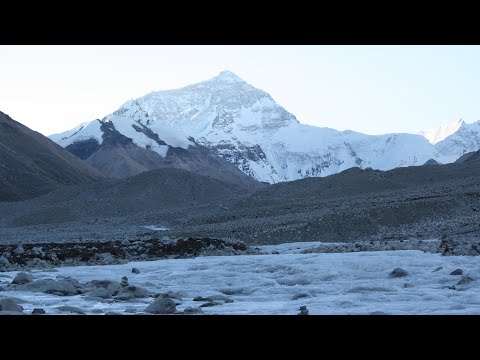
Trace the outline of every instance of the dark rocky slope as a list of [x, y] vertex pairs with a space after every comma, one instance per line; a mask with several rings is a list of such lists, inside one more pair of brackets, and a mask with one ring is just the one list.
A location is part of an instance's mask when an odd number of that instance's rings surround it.
[[480, 159], [480, 150], [472, 152], [470, 152], [463, 155], [455, 161], [455, 163], [459, 163], [470, 162], [479, 161]]
[[296, 241], [333, 241], [384, 240], [416, 238], [427, 238], [451, 236], [470, 237], [480, 236], [480, 160], [462, 163], [434, 166], [398, 168], [387, 172], [354, 168], [325, 178], [312, 178], [274, 185], [242, 199], [227, 209], [219, 209], [212, 213], [199, 215], [184, 225], [176, 227], [172, 235], [191, 234], [206, 234], [219, 237], [230, 237], [253, 243], [276, 243]]
[[[94, 188], [79, 187], [54, 192], [46, 196], [6, 208], [0, 205], [0, 237], [5, 242], [26, 241], [105, 241], [159, 236], [229, 238], [252, 244], [278, 243], [300, 241], [348, 242], [355, 241], [383, 241], [413, 239], [462, 239], [466, 241], [480, 237], [480, 160], [444, 165], [400, 168], [388, 171], [363, 170], [356, 168], [323, 178], [309, 178], [270, 186], [258, 191], [231, 185], [180, 170], [168, 169], [172, 176], [161, 175], [166, 169], [143, 174], [123, 181], [98, 184]], [[147, 230], [146, 225], [166, 226], [170, 229], [166, 231]]]
[[32, 198], [49, 192], [64, 185], [69, 185], [87, 183], [92, 183], [104, 176], [96, 170], [49, 139], [17, 122], [4, 113], [0, 112], [0, 201], [17, 201]]
[[107, 219], [125, 217], [134, 219], [143, 217], [151, 213], [173, 212], [183, 208], [188, 212], [197, 207], [209, 207], [211, 203], [222, 201], [228, 198], [235, 198], [252, 191], [249, 189], [236, 186], [180, 169], [167, 168], [146, 172], [130, 178], [119, 180], [109, 179], [93, 184], [64, 187], [42, 197], [23, 202], [4, 204], [0, 203], [0, 225], [15, 226], [61, 223], [89, 220], [101, 222]]

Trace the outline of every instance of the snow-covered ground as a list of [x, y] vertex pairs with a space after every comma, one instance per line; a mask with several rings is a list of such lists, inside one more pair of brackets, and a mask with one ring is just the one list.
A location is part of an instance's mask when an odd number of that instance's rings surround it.
[[[297, 314], [299, 306], [306, 305], [311, 314], [368, 314], [374, 312], [383, 312], [387, 314], [480, 314], [480, 283], [478, 276], [480, 269], [480, 257], [457, 256], [443, 257], [439, 254], [426, 253], [416, 250], [346, 253], [325, 253], [299, 254], [296, 245], [285, 245], [276, 248], [281, 254], [259, 255], [202, 257], [190, 259], [172, 259], [147, 262], [134, 262], [121, 265], [64, 267], [55, 272], [33, 271], [35, 278], [55, 278], [59, 276], [70, 276], [77, 279], [82, 283], [96, 279], [107, 279], [119, 281], [122, 276], [128, 276], [130, 284], [147, 288], [154, 293], [172, 291], [181, 293], [183, 299], [177, 308], [180, 312], [188, 306], [197, 307], [202, 303], [191, 301], [195, 296], [227, 295], [234, 302], [201, 309], [207, 314]], [[61, 297], [53, 295], [15, 291], [2, 291], [0, 297], [16, 297], [27, 301], [22, 304], [27, 314], [34, 308], [44, 308], [48, 314], [60, 313], [55, 307], [62, 305], [77, 306], [88, 314], [103, 313], [110, 311], [125, 313], [142, 312], [153, 299], [148, 298], [125, 302], [101, 302], [89, 300], [83, 295]], [[405, 269], [409, 275], [401, 278], [389, 278], [390, 271], [398, 267]], [[0, 274], [0, 284], [10, 282], [17, 272], [8, 272]], [[464, 285], [456, 284], [464, 276], [471, 276], [474, 281]], [[463, 276], [454, 276], [449, 273], [458, 268], [463, 269]], [[132, 266], [141, 270], [141, 274], [131, 274]], [[291, 299], [301, 294], [308, 296], [295, 300]]]

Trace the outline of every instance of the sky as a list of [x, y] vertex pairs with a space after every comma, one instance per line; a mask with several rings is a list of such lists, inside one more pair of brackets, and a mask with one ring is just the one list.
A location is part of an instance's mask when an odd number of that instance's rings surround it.
[[171, 46], [162, 45], [148, 46], [12, 46], [0, 45], [0, 110], [25, 125], [46, 135], [65, 131], [83, 122], [101, 118], [113, 112], [128, 100], [140, 97], [152, 91], [177, 88], [212, 78], [223, 70], [230, 70], [252, 85], [269, 93], [277, 103], [296, 116], [301, 123], [344, 130], [348, 129], [369, 134], [379, 134], [397, 132], [416, 132], [452, 122], [460, 118], [469, 123], [480, 120], [480, 46], [327, 46], [323, 45], [313, 46]]

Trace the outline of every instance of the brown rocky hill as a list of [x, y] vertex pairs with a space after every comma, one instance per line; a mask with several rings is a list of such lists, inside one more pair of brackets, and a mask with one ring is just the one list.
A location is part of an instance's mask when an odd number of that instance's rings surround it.
[[41, 134], [32, 130], [9, 117], [8, 115], [0, 112], [0, 202], [24, 200], [45, 194], [61, 186], [94, 182], [104, 177], [101, 173], [86, 163]]

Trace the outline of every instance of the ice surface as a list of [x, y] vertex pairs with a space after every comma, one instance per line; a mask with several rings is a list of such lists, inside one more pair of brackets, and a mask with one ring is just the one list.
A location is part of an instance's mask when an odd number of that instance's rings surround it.
[[150, 226], [146, 226], [144, 227], [151, 230], [160, 231], [164, 231], [169, 230], [169, 228], [161, 226], [149, 225]]
[[[190, 259], [172, 259], [147, 262], [133, 262], [121, 265], [65, 267], [54, 273], [38, 271], [32, 273], [38, 278], [54, 278], [59, 275], [74, 277], [82, 283], [95, 279], [109, 279], [119, 281], [122, 276], [128, 276], [130, 284], [146, 287], [154, 293], [171, 291], [184, 293], [182, 303], [176, 307], [181, 311], [189, 306], [198, 307], [201, 303], [191, 301], [196, 296], [226, 295], [235, 302], [201, 309], [207, 314], [297, 314], [299, 306], [306, 305], [311, 314], [367, 314], [378, 311], [388, 314], [480, 314], [480, 283], [478, 276], [480, 269], [480, 257], [458, 256], [443, 257], [439, 254], [424, 253], [417, 250], [350, 253], [308, 254], [291, 253], [297, 250], [298, 245], [286, 244], [276, 248], [284, 250], [281, 254], [260, 255], [201, 257]], [[21, 298], [28, 302], [23, 305], [28, 313], [35, 307], [42, 307], [49, 313], [61, 313], [55, 307], [65, 305], [80, 307], [88, 314], [112, 311], [124, 313], [127, 308], [142, 312], [153, 299], [149, 298], [126, 302], [100, 302], [86, 299], [83, 295], [64, 297], [45, 294], [9, 291], [2, 291], [0, 295]], [[457, 267], [463, 269], [464, 275], [472, 277], [475, 281], [461, 286], [456, 285], [459, 278], [448, 274]], [[405, 269], [410, 275], [400, 278], [389, 278], [389, 272], [398, 267]], [[2, 278], [0, 282], [11, 281], [17, 272], [6, 272], [7, 279]], [[141, 274], [131, 275], [132, 266], [141, 269]], [[310, 296], [292, 300], [300, 294]], [[441, 270], [434, 272], [441, 265]]]

